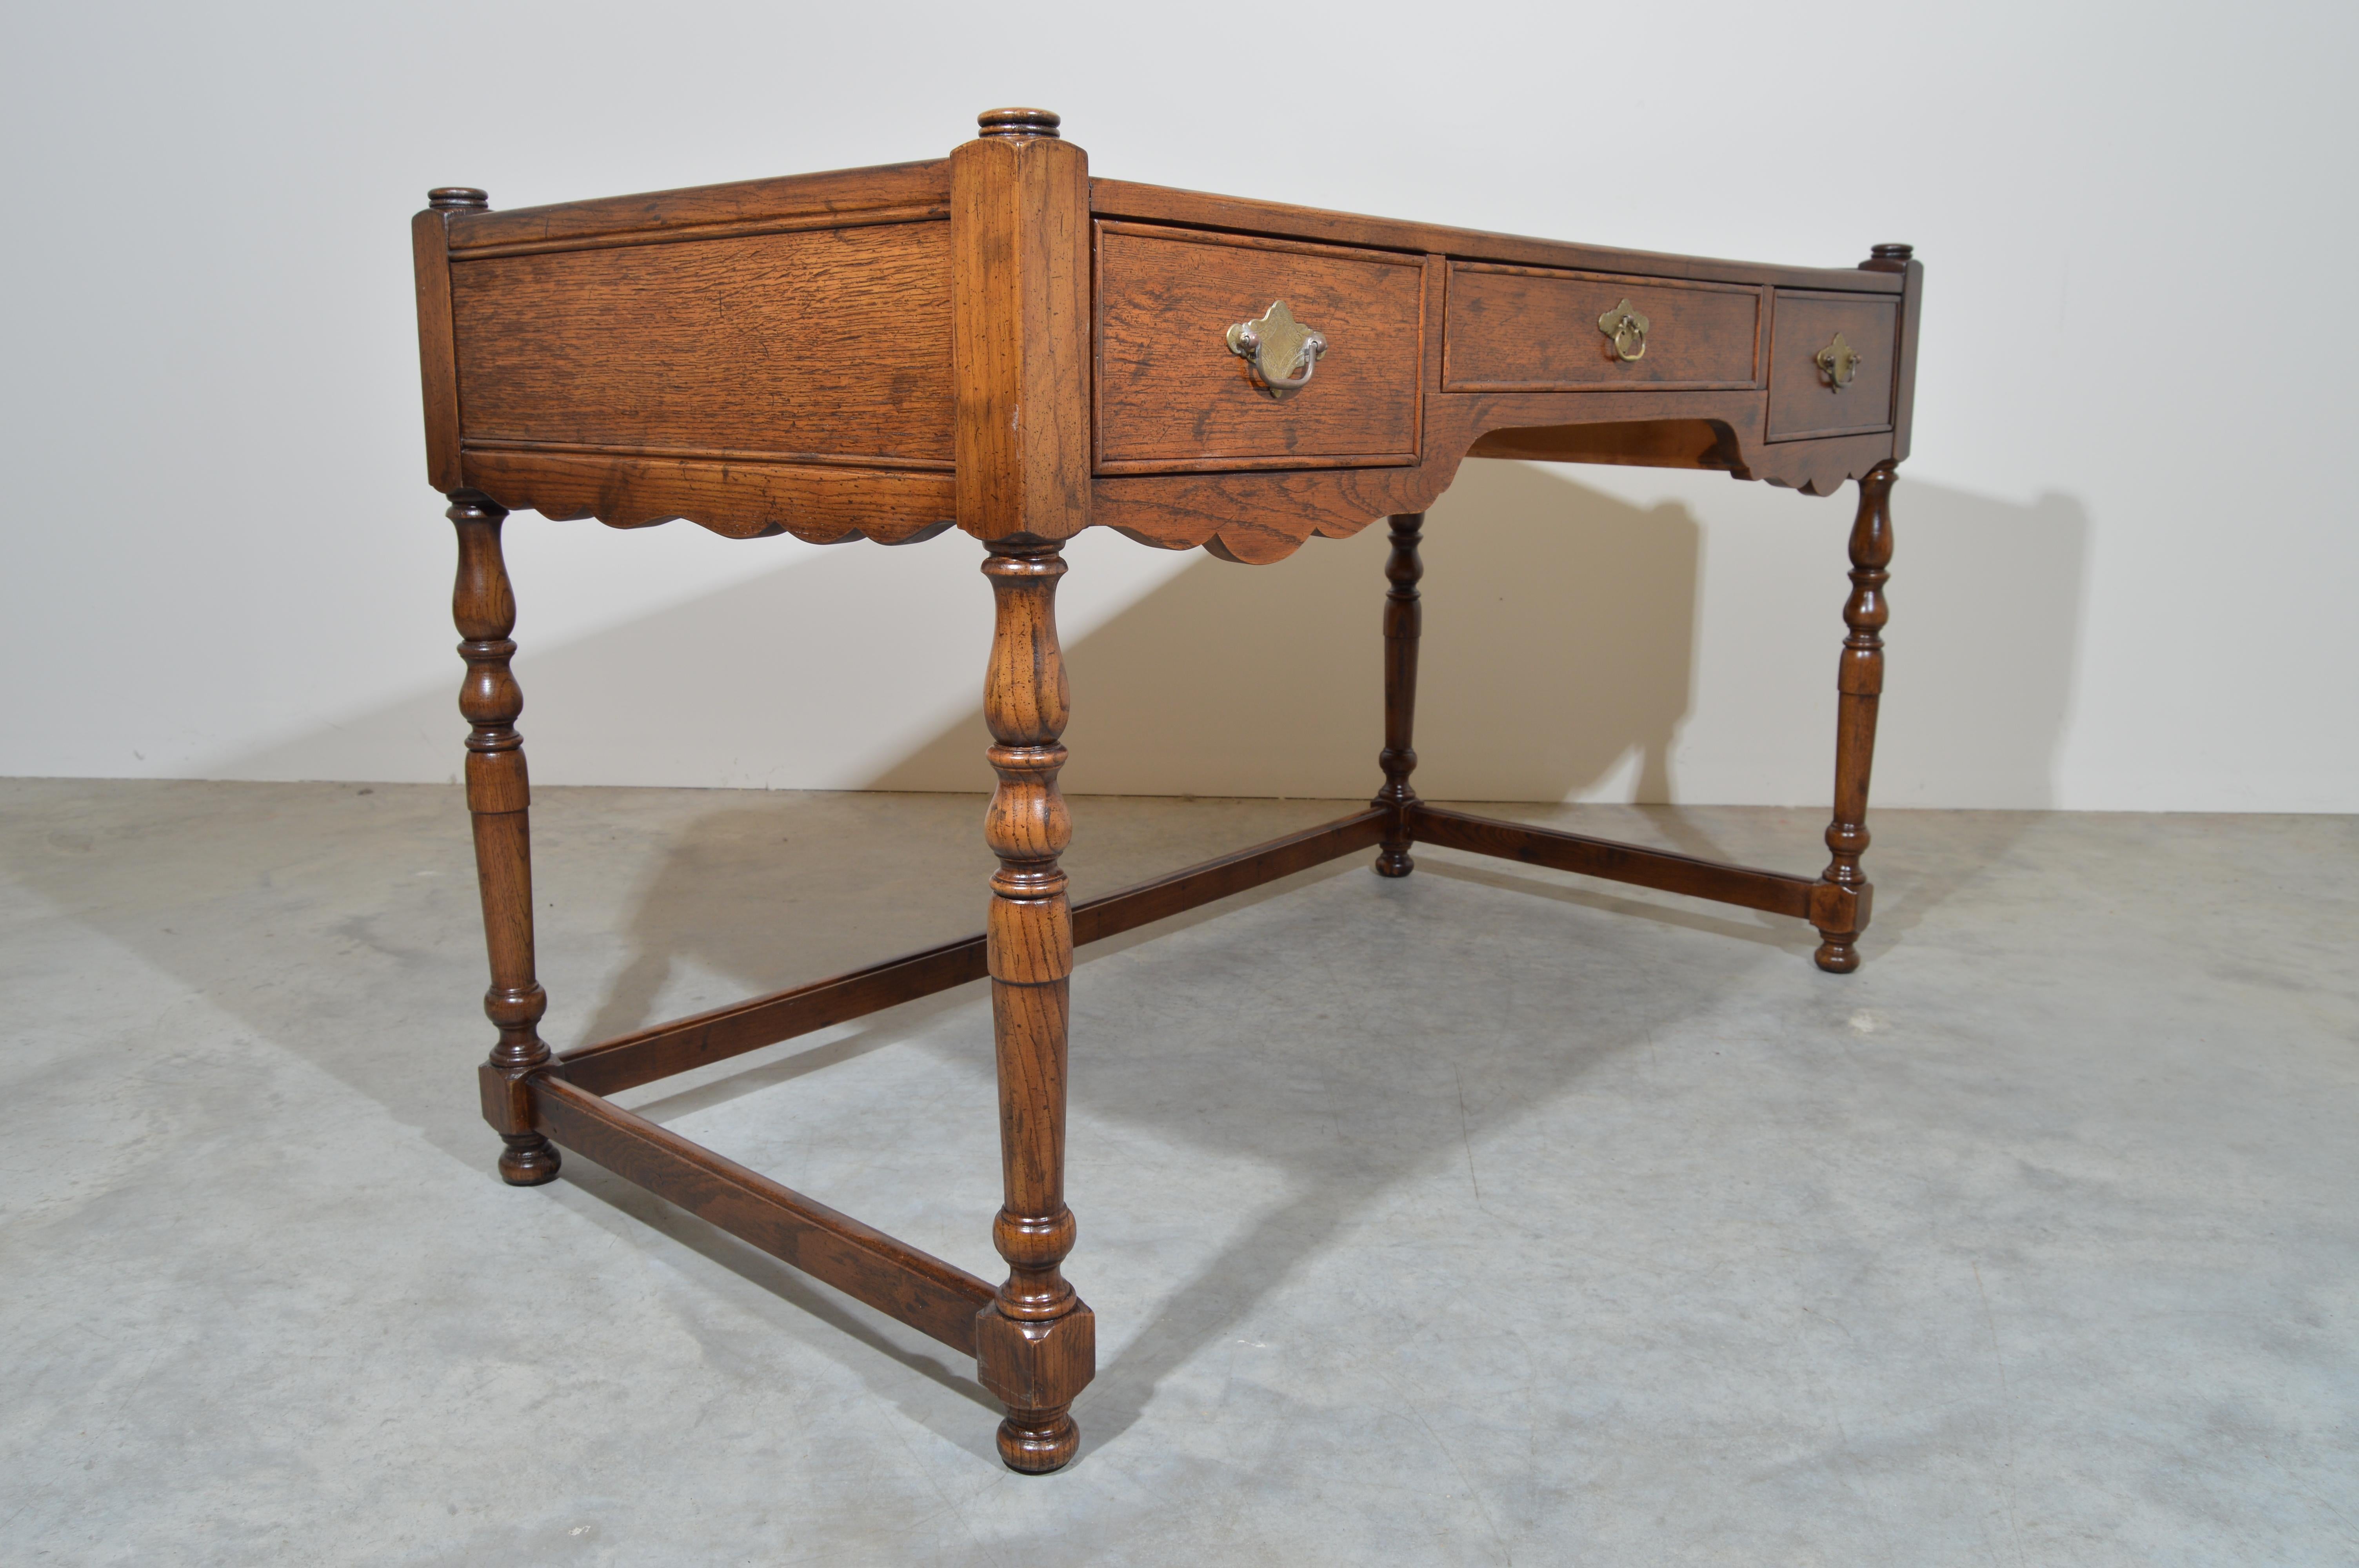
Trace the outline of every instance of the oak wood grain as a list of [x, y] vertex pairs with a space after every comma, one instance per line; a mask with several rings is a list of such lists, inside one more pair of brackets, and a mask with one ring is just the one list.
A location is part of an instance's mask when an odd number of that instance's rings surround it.
[[947, 202], [950, 180], [946, 158], [766, 178], [460, 215], [451, 223], [451, 244], [459, 253], [512, 244], [540, 243], [626, 234], [656, 238], [709, 227], [809, 217], [852, 216], [885, 208], [929, 206]]
[[988, 1282], [672, 1132], [572, 1083], [543, 1075], [530, 1083], [537, 1124], [549, 1138], [799, 1270], [965, 1354], [973, 1354], [976, 1313], [993, 1298]]
[[447, 211], [429, 208], [417, 213], [411, 222], [428, 481], [436, 490], [447, 493], [464, 487], [461, 459], [461, 424], [450, 276], [445, 232]]
[[694, 243], [457, 260], [451, 268], [463, 436], [470, 444], [549, 443], [623, 452], [659, 449], [726, 449], [780, 462], [823, 455], [924, 462], [947, 470], [951, 459], [949, 225], [913, 222]]
[[1743, 284], [1768, 283], [1786, 287], [1850, 288], [1897, 294], [1902, 290], [1899, 276], [1864, 273], [1848, 266], [1802, 267], [1655, 253], [1406, 222], [1101, 178], [1092, 180], [1091, 208], [1101, 218], [1165, 223], [1514, 265]]
[[[1542, 391], [1619, 387], [1746, 390], [1757, 385], [1762, 315], [1762, 288], [1460, 263], [1451, 267], [1443, 388], [1451, 391]], [[1623, 360], [1597, 322], [1625, 299], [1650, 322], [1640, 359]]]
[[1817, 879], [1716, 862], [1587, 836], [1478, 816], [1419, 803], [1408, 809], [1415, 840], [1715, 901], [1807, 919]]
[[[1422, 350], [1422, 260], [1419, 258], [1122, 224], [1098, 225], [1096, 383], [1098, 472], [1136, 472], [1416, 461]], [[1329, 343], [1307, 387], [1282, 398], [1272, 395], [1224, 341], [1230, 325], [1257, 317], [1280, 299]]]
[[547, 1009], [546, 992], [537, 979], [528, 823], [529, 790], [522, 738], [515, 726], [524, 700], [511, 666], [516, 606], [500, 546], [505, 513], [480, 494], [455, 492], [446, 514], [456, 530], [459, 557], [451, 603], [467, 671], [458, 706], [472, 728], [466, 741], [465, 777], [490, 976], [483, 1010], [499, 1032], [480, 1078], [485, 1115], [506, 1143], [497, 1166], [511, 1185], [535, 1185], [556, 1178], [560, 1159], [522, 1114], [527, 1080], [551, 1059], [537, 1028]]
[[992, 136], [967, 142], [952, 155], [953, 306], [951, 338], [956, 385], [957, 516], [961, 527], [979, 539], [1071, 537], [1090, 524], [1090, 247], [1087, 160], [1082, 150], [1051, 136]]
[[815, 544], [864, 537], [889, 545], [923, 541], [954, 525], [955, 501], [951, 478], [947, 472], [821, 464], [627, 456], [549, 450], [469, 449], [463, 456], [467, 483], [513, 510], [533, 509], [557, 520], [592, 516], [614, 527], [640, 527], [684, 517], [727, 537], [756, 537], [784, 532]]

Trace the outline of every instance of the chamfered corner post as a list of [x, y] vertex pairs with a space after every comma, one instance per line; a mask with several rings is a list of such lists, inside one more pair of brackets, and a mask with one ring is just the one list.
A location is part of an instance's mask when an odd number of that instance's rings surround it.
[[458, 566], [452, 610], [468, 670], [459, 706], [472, 727], [466, 744], [466, 780], [490, 971], [484, 1010], [500, 1033], [479, 1074], [485, 1118], [505, 1141], [498, 1171], [510, 1184], [533, 1185], [553, 1180], [560, 1169], [559, 1151], [534, 1127], [527, 1078], [551, 1056], [537, 1030], [548, 1000], [536, 977], [528, 822], [528, 783], [521, 737], [515, 727], [523, 698], [511, 669], [516, 604], [500, 547], [504, 510], [479, 492], [453, 492], [447, 514], [458, 531]]
[[1896, 473], [1893, 464], [1879, 463], [1859, 481], [1859, 505], [1849, 543], [1851, 593], [1843, 611], [1848, 631], [1839, 663], [1837, 750], [1832, 820], [1824, 837], [1832, 855], [1811, 898], [1811, 920], [1823, 938], [1813, 957], [1821, 970], [1849, 974], [1860, 966], [1855, 942], [1870, 918], [1872, 890], [1860, 861], [1870, 842], [1865, 816], [1885, 660], [1881, 633], [1889, 616], [1884, 589], [1894, 548], [1889, 498]]
[[1389, 519], [1390, 551], [1386, 568], [1388, 589], [1383, 612], [1385, 675], [1385, 745], [1378, 757], [1386, 780], [1371, 803], [1392, 813], [1374, 871], [1386, 877], [1403, 878], [1414, 870], [1408, 810], [1419, 799], [1408, 780], [1418, 760], [1412, 743], [1421, 617], [1419, 585], [1423, 571], [1419, 552], [1424, 513], [1396, 514]]
[[1071, 838], [1071, 819], [1058, 785], [1070, 700], [1053, 610], [1063, 542], [1086, 525], [1091, 479], [1089, 269], [1091, 238], [1086, 155], [1058, 136], [1058, 116], [1044, 111], [1009, 108], [981, 115], [981, 135], [951, 155], [955, 485], [960, 527], [984, 541], [996, 617], [984, 702], [997, 785], [985, 817], [985, 839], [997, 859], [985, 928], [996, 1055], [1004, 1192], [992, 1237], [1010, 1272], [976, 1320], [977, 1378], [1008, 1408], [996, 1442], [1009, 1468], [1037, 1475], [1063, 1467], [1079, 1449], [1071, 1403], [1094, 1374], [1094, 1316], [1060, 1271], [1077, 1233], [1064, 1194], [1069, 1002], [1073, 946], [1066, 877], [1059, 861]]

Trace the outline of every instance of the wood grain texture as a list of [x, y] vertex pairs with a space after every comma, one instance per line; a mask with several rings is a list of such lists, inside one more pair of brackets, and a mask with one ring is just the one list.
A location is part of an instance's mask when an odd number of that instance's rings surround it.
[[980, 539], [1071, 537], [1088, 525], [1090, 501], [1090, 240], [1087, 160], [1081, 149], [1049, 136], [990, 136], [965, 143], [951, 156], [952, 344], [956, 393], [955, 447], [959, 526]]
[[1807, 919], [1817, 879], [1727, 864], [1575, 834], [1487, 818], [1419, 803], [1408, 810], [1415, 840], [1714, 901]]
[[976, 1313], [993, 1299], [988, 1282], [701, 1146], [563, 1079], [542, 1076], [531, 1083], [537, 1123], [549, 1138], [770, 1255], [965, 1354], [974, 1353]]
[[593, 516], [614, 527], [641, 527], [684, 517], [727, 537], [757, 537], [784, 532], [815, 544], [866, 537], [886, 545], [923, 541], [954, 525], [955, 498], [948, 473], [832, 465], [616, 456], [555, 451], [469, 449], [463, 458], [468, 484], [512, 510], [533, 509], [555, 520]]
[[[1121, 224], [1098, 227], [1096, 398], [1098, 472], [1116, 472], [1414, 462], [1418, 451], [1422, 348], [1422, 261], [1419, 258]], [[1259, 317], [1279, 299], [1329, 343], [1308, 386], [1282, 399], [1272, 395], [1224, 341], [1230, 325]]]
[[484, 1099], [486, 1115], [506, 1144], [497, 1164], [510, 1184], [533, 1185], [555, 1179], [560, 1161], [545, 1139], [517, 1116], [526, 1082], [550, 1059], [537, 1029], [548, 1002], [536, 974], [533, 896], [528, 837], [529, 788], [521, 736], [515, 727], [524, 701], [511, 668], [516, 606], [499, 541], [505, 513], [483, 497], [462, 491], [452, 495], [447, 514], [457, 531], [458, 562], [451, 607], [468, 671], [458, 705], [472, 727], [466, 741], [466, 780], [490, 975], [483, 1009], [500, 1033], [487, 1058]]
[[1068, 1028], [1073, 941], [1061, 854], [1071, 840], [1071, 818], [1057, 783], [1067, 752], [1059, 739], [1070, 716], [1070, 696], [1054, 617], [1054, 589], [1066, 568], [1055, 540], [997, 540], [983, 568], [994, 589], [996, 622], [983, 708], [993, 741], [986, 753], [999, 784], [985, 815], [984, 838], [997, 860], [985, 927], [1000, 1104], [1004, 1197], [992, 1237], [1010, 1272], [978, 1323], [978, 1377], [1011, 1407], [997, 1439], [1004, 1462], [1021, 1472], [1041, 1473], [1067, 1464], [1079, 1445], [1069, 1403], [1093, 1373], [1093, 1359], [1077, 1357], [1077, 1346], [1093, 1344], [1093, 1318], [1060, 1270], [1075, 1238], [1075, 1222], [1063, 1196]]
[[1856, 939], [1865, 922], [1870, 887], [1860, 862], [1871, 838], [1864, 821], [1884, 669], [1881, 633], [1890, 615], [1884, 595], [1893, 547], [1889, 497], [1896, 473], [1885, 464], [1860, 481], [1859, 505], [1849, 543], [1852, 589], [1843, 612], [1847, 631], [1838, 671], [1838, 730], [1833, 815], [1825, 837], [1832, 857], [1821, 878], [1827, 885], [1856, 894], [1857, 903], [1845, 907], [1849, 921], [1821, 925], [1822, 944], [1814, 956], [1821, 969], [1845, 974], [1859, 968]]
[[951, 459], [949, 226], [918, 222], [690, 243], [457, 260], [451, 270], [463, 435], [469, 445], [536, 443], [625, 452], [669, 449], [726, 449], [768, 462], [838, 457], [947, 470]]
[[[1451, 391], [1538, 391], [1625, 387], [1747, 390], [1758, 385], [1763, 289], [1588, 273], [1552, 272], [1460, 263], [1451, 267], [1443, 388]], [[1599, 318], [1625, 300], [1650, 322], [1641, 359], [1625, 362], [1598, 325]]]
[[451, 225], [451, 244], [461, 253], [514, 244], [563, 242], [631, 234], [651, 239], [773, 220], [857, 215], [876, 210], [946, 203], [949, 190], [948, 160], [937, 159], [854, 169], [758, 179], [458, 216]]
[[[1888, 431], [1892, 428], [1901, 302], [1889, 299], [1781, 290], [1776, 294], [1766, 439], [1774, 442]], [[1815, 358], [1840, 332], [1860, 357], [1854, 381], [1838, 389], [1822, 372]]]
[[445, 234], [447, 211], [429, 208], [417, 213], [411, 221], [421, 383], [429, 483], [445, 494], [465, 487], [461, 467], [461, 427], [451, 287]]
[[1799, 267], [1644, 252], [1378, 218], [1099, 178], [1092, 181], [1092, 209], [1100, 218], [1164, 223], [1501, 264], [1741, 284], [1765, 283], [1803, 288], [1824, 287], [1900, 293], [1900, 279], [1843, 267]]

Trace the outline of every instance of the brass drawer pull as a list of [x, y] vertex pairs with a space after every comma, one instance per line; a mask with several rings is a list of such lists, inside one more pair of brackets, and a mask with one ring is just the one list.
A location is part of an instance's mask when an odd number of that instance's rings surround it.
[[1646, 351], [1646, 338], [1651, 324], [1647, 317], [1635, 309], [1626, 297], [1598, 319], [1599, 329], [1607, 336], [1620, 359], [1626, 362], [1635, 362], [1643, 358]]
[[1318, 357], [1329, 348], [1323, 335], [1296, 320], [1287, 302], [1280, 300], [1274, 302], [1261, 318], [1234, 324], [1226, 330], [1226, 341], [1231, 352], [1247, 360], [1258, 380], [1275, 398], [1282, 398], [1310, 384]]
[[1818, 352], [1814, 361], [1825, 377], [1831, 389], [1839, 392], [1854, 379], [1862, 356], [1849, 345], [1843, 334], [1838, 330], [1830, 345]]

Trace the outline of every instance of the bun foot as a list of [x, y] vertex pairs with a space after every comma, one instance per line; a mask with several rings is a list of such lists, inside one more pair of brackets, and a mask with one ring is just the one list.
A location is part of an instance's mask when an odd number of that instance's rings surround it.
[[498, 1160], [499, 1173], [508, 1184], [522, 1186], [543, 1184], [555, 1179], [560, 1172], [561, 1161], [558, 1150], [538, 1133], [503, 1134], [506, 1146]]
[[1813, 957], [1818, 968], [1830, 973], [1845, 974], [1855, 971], [1860, 966], [1860, 957], [1852, 939], [1839, 940], [1831, 936], [1816, 949]]
[[997, 1446], [1004, 1462], [1009, 1469], [1027, 1474], [1046, 1474], [1063, 1468], [1076, 1454], [1079, 1443], [1078, 1425], [1063, 1407], [1051, 1411], [1011, 1411], [997, 1430]]

